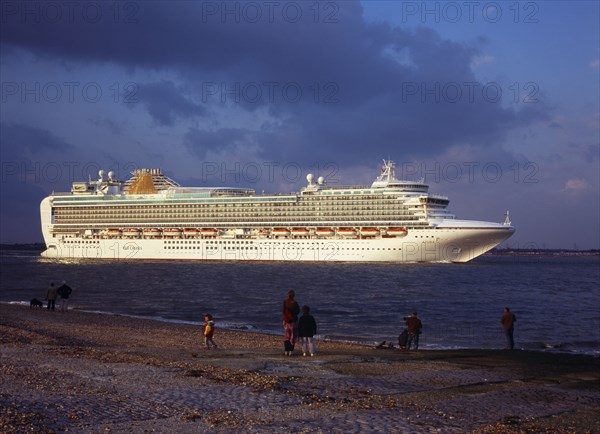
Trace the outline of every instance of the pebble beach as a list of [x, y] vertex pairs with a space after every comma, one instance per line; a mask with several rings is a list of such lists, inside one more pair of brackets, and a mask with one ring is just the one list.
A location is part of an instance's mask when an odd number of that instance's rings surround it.
[[600, 432], [600, 358], [590, 356], [528, 351], [478, 350], [406, 351], [318, 340], [317, 357], [303, 357], [300, 352], [290, 357], [283, 356], [282, 336], [217, 329], [214, 339], [220, 348], [209, 350], [202, 348], [201, 325], [178, 324], [122, 316], [95, 314], [74, 310], [64, 313], [20, 305], [0, 304], [0, 433], [45, 432], [118, 433], [167, 432], [346, 433], [361, 432], [408, 433], [468, 432], [481, 433], [561, 432]]

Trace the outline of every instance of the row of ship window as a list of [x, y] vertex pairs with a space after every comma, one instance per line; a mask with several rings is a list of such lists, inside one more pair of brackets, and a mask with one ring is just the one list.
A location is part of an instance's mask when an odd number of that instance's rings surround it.
[[[245, 208], [250, 206], [263, 208], [289, 206], [289, 205], [300, 206], [359, 205], [366, 202], [370, 204], [397, 204], [396, 197], [392, 196], [386, 196], [384, 197], [380, 196], [364, 196], [360, 198], [354, 197], [349, 198], [341, 196], [337, 197], [320, 198], [310, 197], [299, 200], [292, 198], [278, 202], [258, 201], [230, 202], [226, 200], [208, 203], [186, 204], [161, 204], [149, 203], [150, 206], [158, 206], [169, 209], [220, 207], [232, 208], [241, 207]], [[110, 206], [114, 208], [139, 209], [147, 208], [147, 205], [127, 204]], [[97, 206], [77, 206], [77, 208], [90, 210], [99, 207]], [[106, 206], [105, 204], [101, 204], [100, 206]]]
[[[206, 250], [216, 250], [221, 248], [225, 250], [260, 250], [261, 246], [249, 245], [221, 245], [227, 243], [235, 243], [232, 241], [207, 241], [207, 245], [212, 242], [219, 245], [210, 245], [206, 246]], [[194, 245], [165, 245], [164, 248], [168, 250], [198, 250], [202, 248], [202, 246], [196, 245], [194, 241]], [[344, 249], [345, 250], [401, 250], [397, 248], [385, 248], [353, 247]], [[65, 240], [65, 244], [98, 244], [100, 241], [91, 240], [75, 241]], [[338, 247], [339, 246], [334, 246], [330, 243], [319, 243], [328, 248]], [[314, 244], [320, 244], [318, 243], [312, 243], [312, 245], [303, 247], [307, 249], [314, 249]], [[251, 243], [248, 241], [237, 241], [236, 244], [242, 243], [245, 244]], [[289, 247], [288, 243], [282, 244], [283, 247]], [[266, 245], [267, 249], [273, 245]]]
[[369, 216], [384, 215], [404, 215], [409, 216], [414, 214], [413, 210], [394, 209], [372, 210], [355, 210], [341, 210], [344, 212], [336, 212], [336, 210], [304, 210], [302, 211], [292, 210], [288, 212], [266, 213], [253, 212], [249, 210], [233, 212], [214, 212], [207, 213], [198, 212], [192, 213], [172, 213], [151, 211], [145, 212], [86, 212], [82, 211], [58, 212], [54, 214], [56, 218], [83, 217], [94, 218], [111, 217], [128, 218], [126, 217], [151, 218], [166, 218], [183, 217], [202, 218], [220, 216], [233, 216], [237, 217], [244, 216], [260, 217], [282, 215], [312, 216], [317, 215], [342, 215], [346, 214], [357, 215], [365, 215]]
[[[261, 246], [221, 246], [213, 245], [211, 246], [206, 246], [205, 250], [217, 250], [222, 248], [224, 250], [261, 250]], [[193, 246], [164, 246], [165, 249], [170, 250], [198, 250], [202, 249], [202, 246], [191, 245]], [[402, 250], [398, 248], [365, 248], [353, 247], [351, 248], [346, 248], [341, 250], [390, 250]], [[335, 246], [335, 250], [340, 250], [338, 246], [329, 245], [325, 245], [327, 250], [333, 250]], [[315, 246], [305, 246], [304, 248], [309, 250], [315, 248]], [[267, 245], [264, 247], [268, 248], [271, 246]], [[289, 246], [285, 246], [282, 248], [289, 248]], [[298, 245], [292, 245], [295, 247]]]
[[83, 211], [79, 210], [73, 211], [69, 211], [55, 212], [54, 215], [59, 217], [80, 216], [138, 216], [143, 217], [180, 216], [214, 216], [218, 215], [239, 216], [252, 216], [279, 215], [283, 214], [290, 215], [312, 215], [316, 214], [325, 215], [337, 215], [341, 213], [362, 214], [366, 215], [381, 214], [388, 214], [409, 215], [413, 214], [415, 210], [399, 209], [388, 208], [377, 209], [340, 209], [336, 210], [326, 209], [313, 209], [299, 210], [295, 209], [287, 210], [281, 210], [277, 212], [259, 212], [251, 210], [228, 211], [224, 210], [218, 211], [213, 210], [209, 212], [170, 212], [153, 210], [139, 211], [134, 212], [128, 211]]
[[154, 205], [139, 207], [123, 207], [119, 206], [103, 207], [56, 207], [52, 209], [54, 213], [66, 212], [103, 213], [107, 212], [114, 213], [150, 212], [156, 213], [193, 212], [237, 212], [241, 211], [260, 212], [279, 212], [287, 210], [304, 211], [329, 210], [384, 210], [388, 209], [397, 210], [405, 210], [418, 205], [410, 205], [402, 204], [397, 202], [393, 203], [389, 203], [378, 204], [372, 203], [357, 205], [346, 204], [324, 205], [316, 205], [314, 204], [302, 206], [295, 204], [281, 204], [275, 207], [268, 206], [258, 207], [249, 206], [231, 207], [222, 206], [200, 207], [186, 207], [182, 206], [174, 207], [169, 207]]
[[[242, 240], [207, 240], [203, 242], [206, 244], [228, 244], [226, 245], [232, 244], [241, 245], [254, 244], [254, 241]], [[166, 245], [175, 244], [190, 244], [194, 245], [202, 242], [198, 240], [165, 240], [162, 242]], [[101, 242], [98, 240], [65, 240], [64, 243], [67, 244], [98, 244]], [[310, 245], [319, 244], [327, 246], [332, 244], [330, 242], [324, 242], [320, 243], [314, 242]], [[434, 236], [430, 236], [420, 236], [416, 238], [434, 238]], [[178, 246], [168, 246], [165, 248], [181, 248]], [[289, 243], [281, 243], [283, 245], [287, 245]], [[180, 247], [183, 248], [188, 248], [186, 247]], [[280, 243], [277, 243], [278, 246]]]
[[320, 222], [355, 222], [351, 223], [362, 226], [379, 224], [375, 221], [381, 221], [396, 222], [393, 224], [401, 224], [398, 222], [415, 222], [420, 218], [416, 216], [389, 215], [381, 215], [371, 216], [367, 219], [360, 219], [359, 215], [331, 217], [333, 216], [313, 216], [309, 222], [304, 218], [292, 216], [273, 217], [267, 222], [258, 218], [254, 219], [250, 218], [243, 220], [233, 217], [193, 218], [178, 217], [174, 216], [168, 219], [158, 219], [134, 217], [128, 218], [121, 218], [116, 221], [110, 218], [98, 219], [56, 218], [54, 224], [73, 224], [87, 222], [97, 224], [105, 224], [110, 226], [128, 223], [139, 224], [149, 223], [155, 225], [176, 225], [180, 223], [186, 226], [193, 225], [221, 226], [225, 223], [236, 223], [243, 226], [254, 224], [255, 225], [271, 226], [275, 224], [288, 224], [296, 226], [309, 225], [313, 225]]
[[[202, 244], [200, 243], [209, 244], [227, 244], [227, 245], [231, 244], [240, 245], [255, 244], [255, 241], [251, 240], [203, 240], [205, 241], [197, 240], [163, 240], [163, 245], [180, 244]], [[314, 241], [310, 243], [304, 243], [301, 245], [308, 245], [306, 244], [315, 245], [331, 245], [332, 241]], [[274, 243], [269, 243], [269, 245], [289, 245], [289, 242], [276, 242]], [[348, 242], [353, 240], [347, 240]]]
[[109, 217], [111, 216], [93, 218], [77, 217], [56, 217], [53, 223], [106, 223], [111, 225], [125, 223], [136, 223], [134, 222], [157, 224], [166, 224], [171, 225], [180, 222], [186, 222], [190, 223], [198, 222], [198, 224], [209, 222], [219, 225], [225, 222], [238, 222], [242, 224], [249, 222], [259, 223], [263, 225], [270, 226], [272, 222], [290, 222], [290, 224], [298, 225], [309, 224], [313, 222], [333, 221], [332, 222], [348, 221], [365, 222], [363, 225], [373, 225], [377, 221], [414, 221], [420, 218], [414, 215], [382, 214], [363, 216], [358, 213], [350, 215], [340, 215], [336, 216], [326, 215], [298, 216], [299, 215], [272, 216], [265, 222], [265, 216], [205, 216], [201, 217], [187, 216], [171, 216], [167, 218], [145, 217], [138, 216], [118, 217]]
[[258, 210], [248, 207], [238, 209], [216, 208], [212, 207], [205, 210], [183, 210], [170, 208], [165, 209], [145, 207], [141, 209], [135, 209], [122, 207], [114, 208], [99, 208], [91, 209], [71, 208], [67, 209], [63, 208], [54, 208], [54, 215], [68, 214], [75, 215], [83, 214], [88, 215], [94, 215], [103, 214], [107, 215], [116, 214], [152, 214], [156, 215], [165, 214], [173, 214], [177, 212], [188, 211], [193, 211], [197, 214], [206, 214], [210, 212], [224, 212], [236, 214], [245, 214], [249, 213], [258, 214], [264, 214], [284, 212], [306, 213], [310, 211], [314, 212], [319, 211], [373, 211], [375, 212], [380, 211], [409, 212], [410, 208], [403, 205], [390, 205], [380, 206], [367, 206], [355, 207], [347, 206], [325, 207], [303, 207], [291, 206], [286, 208]]
[[[254, 241], [242, 240], [208, 240], [204, 243], [211, 244], [252, 244]], [[167, 244], [196, 244], [202, 241], [192, 240], [165, 240], [164, 243]]]
[[[411, 228], [430, 229], [428, 223], [424, 221], [413, 221], [416, 219], [405, 219], [401, 222], [395, 221], [374, 221], [363, 222], [355, 220], [351, 221], [347, 220], [343, 220], [343, 226], [348, 226], [357, 227], [366, 225], [373, 226], [390, 226], [399, 225]], [[88, 225], [73, 225], [63, 229], [60, 225], [61, 222], [55, 222], [54, 231], [55, 236], [63, 232], [71, 233], [74, 231], [81, 231], [91, 229], [99, 230], [107, 228], [103, 225], [95, 224], [91, 227]], [[212, 227], [217, 226], [226, 229], [238, 229], [242, 226], [248, 228], [252, 228], [273, 227], [272, 221], [268, 224], [263, 222], [258, 224], [254, 223], [242, 224], [238, 222], [234, 225], [224, 225], [220, 221], [218, 225], [214, 222], [210, 222], [206, 226]], [[123, 220], [116, 223], [112, 222], [111, 226], [118, 227], [122, 227], [124, 223], [136, 223], [138, 228], [143, 227], [148, 227], [148, 225], [141, 225], [139, 221], [135, 220]], [[282, 226], [313, 226], [314, 220], [309, 223], [305, 222], [292, 222], [284, 220]], [[186, 223], [182, 221], [180, 222], [168, 222], [170, 227], [185, 227]], [[155, 227], [157, 222], [153, 222], [151, 227]], [[403, 222], [408, 222], [408, 224], [403, 224]], [[332, 219], [327, 221], [334, 221]]]

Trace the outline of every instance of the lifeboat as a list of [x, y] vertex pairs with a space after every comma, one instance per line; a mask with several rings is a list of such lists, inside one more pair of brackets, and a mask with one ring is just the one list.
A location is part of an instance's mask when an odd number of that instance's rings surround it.
[[139, 237], [141, 234], [141, 230], [137, 228], [127, 228], [123, 230], [123, 236], [128, 237]]
[[363, 236], [375, 236], [379, 234], [380, 233], [379, 229], [372, 227], [364, 227], [360, 229], [360, 234]]
[[291, 233], [295, 236], [306, 236], [309, 234], [309, 230], [306, 228], [292, 228]]
[[275, 228], [272, 230], [272, 234], [276, 236], [286, 236], [290, 234], [290, 230], [286, 228]]
[[407, 235], [407, 229], [403, 227], [391, 227], [386, 230], [387, 235], [392, 236], [403, 236]]
[[122, 231], [120, 229], [112, 228], [107, 230], [107, 235], [110, 237], [117, 237], [122, 235]]
[[181, 229], [177, 228], [165, 228], [163, 231], [163, 235], [166, 237], [178, 237], [181, 235], [182, 231]]
[[332, 228], [317, 228], [316, 230], [316, 234], [320, 236], [328, 236], [333, 235], [334, 232]]
[[156, 228], [144, 228], [143, 231], [143, 235], [153, 237], [160, 236], [162, 232], [160, 229]]
[[356, 231], [354, 228], [350, 227], [342, 227], [337, 230], [338, 235], [345, 236], [354, 236], [356, 235]]
[[204, 236], [214, 236], [218, 235], [218, 230], [214, 228], [204, 228], [201, 230], [201, 234]]
[[200, 232], [198, 229], [194, 228], [185, 228], [183, 232], [185, 236], [195, 236]]

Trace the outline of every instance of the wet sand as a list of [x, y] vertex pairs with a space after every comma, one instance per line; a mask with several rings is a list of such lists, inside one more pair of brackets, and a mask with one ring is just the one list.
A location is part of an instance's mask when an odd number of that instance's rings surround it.
[[600, 359], [594, 357], [521, 351], [463, 350], [409, 352], [330, 342], [318, 342], [317, 357], [284, 356], [281, 336], [218, 330], [214, 337], [219, 349], [209, 351], [201, 347], [201, 326], [164, 323], [150, 320], [77, 312], [59, 313], [37, 308], [0, 304], [0, 432], [192, 432], [291, 432], [295, 433], [408, 432], [468, 432], [491, 433], [544, 432], [600, 432]]

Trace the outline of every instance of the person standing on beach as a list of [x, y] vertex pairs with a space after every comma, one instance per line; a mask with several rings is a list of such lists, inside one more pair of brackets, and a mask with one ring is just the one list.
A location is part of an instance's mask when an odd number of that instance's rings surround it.
[[417, 316], [417, 312], [413, 311], [411, 316], [405, 317], [405, 321], [408, 331], [407, 348], [409, 351], [414, 344], [414, 350], [418, 350], [419, 341], [419, 337], [421, 333], [422, 325], [421, 320]]
[[72, 292], [72, 288], [68, 286], [65, 281], [62, 281], [62, 283], [60, 287], [59, 287], [57, 291], [58, 295], [60, 295], [61, 299], [61, 311], [66, 312], [68, 311], [68, 304], [69, 298]]
[[408, 341], [408, 331], [405, 327], [398, 337], [398, 346], [400, 350], [406, 350], [407, 343]]
[[284, 347], [285, 355], [291, 356], [293, 353], [298, 334], [298, 315], [300, 311], [298, 303], [294, 300], [295, 296], [295, 292], [291, 289], [288, 293], [287, 299], [284, 300], [282, 312], [283, 316], [284, 338]]
[[213, 346], [213, 348], [217, 348], [217, 345], [213, 342], [213, 337], [215, 329], [214, 323], [212, 315], [207, 313], [204, 317], [205, 323], [203, 331], [204, 341], [206, 348], [209, 349]]
[[504, 312], [502, 316], [500, 321], [502, 325], [506, 340], [506, 345], [505, 349], [514, 350], [514, 324], [516, 321], [516, 316], [512, 313], [510, 311], [509, 307], [505, 307]]
[[57, 288], [55, 287], [53, 281], [47, 291], [46, 299], [48, 303], [47, 304], [47, 310], [51, 310], [54, 311], [55, 309], [55, 303], [57, 295]]
[[314, 336], [317, 332], [317, 326], [316, 322], [314, 318], [310, 313], [310, 308], [306, 305], [302, 307], [303, 314], [301, 318], [300, 316], [298, 327], [298, 334], [301, 340], [303, 356], [307, 356], [307, 352], [309, 351], [311, 357], [316, 355], [315, 345], [314, 340]]

